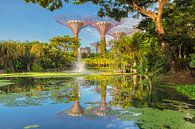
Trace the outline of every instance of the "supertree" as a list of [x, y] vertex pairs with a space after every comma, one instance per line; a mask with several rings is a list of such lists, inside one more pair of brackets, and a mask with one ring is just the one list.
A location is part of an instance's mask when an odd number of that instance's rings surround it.
[[[80, 30], [88, 26], [88, 24], [92, 23], [91, 22], [90, 18], [86, 18], [76, 15], [72, 16], [68, 16], [63, 15], [56, 17], [55, 18], [57, 23], [59, 23], [71, 29], [73, 33], [75, 39], [78, 40], [78, 44], [79, 43], [79, 39], [78, 37]], [[76, 56], [78, 52], [78, 48], [76, 53], [75, 51], [75, 56]]]
[[89, 44], [94, 47], [95, 47], [96, 55], [99, 51], [99, 42], [94, 42]]
[[105, 37], [107, 32], [112, 28], [121, 24], [123, 23], [121, 22], [117, 22], [112, 20], [112, 19], [107, 18], [103, 18], [99, 19], [97, 18], [92, 22], [88, 22], [90, 23], [89, 25], [95, 28], [99, 31], [101, 39], [100, 40], [100, 52], [101, 54], [106, 53], [106, 37]]
[[84, 28], [89, 25], [89, 24], [93, 21], [89, 19], [91, 18], [85, 18], [81, 16], [76, 15], [72, 16], [60, 15], [62, 16], [55, 17], [56, 21], [57, 22], [71, 29], [75, 38], [78, 39], [78, 37], [80, 30]]
[[127, 35], [132, 33], [136, 31], [133, 29], [122, 27], [116, 27], [118, 28], [113, 28], [108, 31], [107, 34], [112, 36], [114, 39], [118, 40], [122, 38]]

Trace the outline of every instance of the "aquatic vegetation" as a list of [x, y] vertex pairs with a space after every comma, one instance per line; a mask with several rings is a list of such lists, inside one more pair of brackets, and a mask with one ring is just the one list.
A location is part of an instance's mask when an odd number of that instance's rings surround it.
[[131, 108], [127, 110], [109, 111], [109, 114], [114, 115], [119, 118], [123, 120], [129, 120], [134, 121], [138, 124], [140, 128], [145, 129], [193, 129], [195, 128], [195, 124], [191, 122], [185, 120], [186, 115], [190, 115], [192, 119], [194, 116], [194, 110], [182, 112], [180, 112], [172, 110], [162, 110], [150, 108]]
[[138, 119], [137, 125], [138, 124], [141, 128], [148, 129], [182, 129], [191, 129], [195, 128], [195, 124], [187, 122], [184, 119], [184, 114], [185, 113], [171, 110], [161, 110], [149, 108], [142, 108], [144, 109], [140, 109], [142, 114]]
[[180, 93], [190, 98], [191, 99], [195, 100], [195, 85], [194, 84], [192, 85], [178, 86], [177, 86], [176, 90]]
[[[21, 78], [9, 78], [16, 84], [3, 87], [0, 87], [0, 104], [4, 106], [13, 108], [18, 107], [27, 107], [34, 108], [36, 105], [37, 109], [45, 104], [55, 104], [63, 104], [62, 108], [65, 107], [66, 113], [62, 115], [67, 118], [74, 113], [78, 114], [79, 118], [89, 120], [93, 120], [97, 121], [103, 117], [106, 117], [110, 119], [119, 119], [123, 121], [130, 121], [137, 124], [140, 128], [149, 129], [181, 129], [190, 129], [195, 127], [193, 123], [195, 114], [192, 109], [193, 107], [193, 103], [187, 101], [186, 102], [187, 98], [177, 93], [174, 88], [167, 87], [163, 89], [160, 87], [148, 87], [147, 84], [149, 82], [144, 82], [142, 76], [137, 76], [136, 81], [130, 76], [109, 76], [94, 75], [90, 76], [82, 76], [81, 78], [75, 77], [62, 77], [52, 78], [48, 77], [44, 78], [33, 77]], [[75, 107], [74, 109], [83, 107], [80, 113], [76, 112], [76, 110], [72, 113], [70, 107]], [[77, 104], [70, 104], [74, 101], [79, 103]], [[95, 99], [92, 101], [92, 97]], [[69, 107], [66, 107], [67, 103]], [[131, 107], [137, 107], [135, 108], [129, 108]]]
[[12, 81], [8, 80], [0, 80], [0, 87], [6, 86], [9, 85], [14, 84]]
[[24, 127], [24, 129], [28, 129], [37, 128], [40, 126], [36, 124], [32, 124], [34, 125], [29, 125]]

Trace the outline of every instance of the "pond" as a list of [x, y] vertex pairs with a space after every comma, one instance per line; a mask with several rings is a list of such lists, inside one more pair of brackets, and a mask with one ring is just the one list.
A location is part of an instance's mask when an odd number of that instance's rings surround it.
[[[176, 90], [172, 88], [163, 88], [151, 85], [151, 81], [145, 77], [135, 76], [90, 76], [72, 77], [38, 78], [27, 77], [13, 78], [3, 78], [11, 81], [12, 83], [0, 87], [0, 129], [28, 129], [32, 128], [45, 129], [110, 129], [124, 129], [155, 128], [160, 128], [159, 123], [163, 124], [163, 120], [168, 125], [162, 125], [162, 128], [176, 128], [181, 127], [180, 124], [185, 127], [194, 128], [194, 116], [193, 116], [195, 105], [195, 101], [187, 98], [176, 92]], [[168, 118], [166, 114], [172, 114]], [[155, 118], [159, 116], [159, 122], [157, 118]]]

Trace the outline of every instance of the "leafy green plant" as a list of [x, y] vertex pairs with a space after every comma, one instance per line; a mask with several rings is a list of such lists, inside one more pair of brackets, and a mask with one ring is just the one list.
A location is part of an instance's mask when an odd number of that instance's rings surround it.
[[34, 125], [25, 126], [24, 129], [26, 129], [37, 128], [40, 126], [36, 124], [32, 124]]
[[186, 117], [186, 114], [190, 114], [190, 115], [194, 116], [194, 111], [184, 112], [180, 112], [172, 110], [162, 110], [150, 108], [130, 108], [130, 109], [122, 111], [111, 111], [108, 113], [116, 116], [123, 120], [132, 120], [136, 122], [141, 129], [193, 129], [195, 128], [195, 124], [191, 123], [184, 120], [184, 117]]
[[194, 100], [195, 100], [195, 85], [194, 84], [192, 85], [178, 86], [176, 89], [178, 92]]
[[0, 70], [6, 69], [5, 68], [5, 66], [1, 64], [0, 65]]
[[190, 61], [189, 65], [191, 68], [195, 68], [195, 54], [192, 54], [190, 55], [191, 59], [191, 63]]
[[32, 71], [37, 72], [39, 72], [43, 70], [43, 67], [41, 65], [35, 64], [37, 65], [33, 65], [32, 70]]

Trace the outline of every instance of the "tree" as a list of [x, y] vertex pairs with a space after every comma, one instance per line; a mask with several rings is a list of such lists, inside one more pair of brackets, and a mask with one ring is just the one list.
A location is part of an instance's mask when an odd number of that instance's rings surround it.
[[1, 54], [0, 59], [0, 61], [4, 66], [13, 70], [13, 60], [16, 59], [18, 54], [17, 55], [16, 46], [16, 42], [12, 41], [1, 41], [0, 44], [0, 56]]
[[66, 54], [71, 53], [75, 56], [77, 56], [78, 49], [79, 47], [79, 43], [77, 39], [67, 36], [57, 36], [50, 39], [50, 45], [55, 48], [59, 50], [60, 50]]
[[[152, 19], [155, 24], [155, 29], [159, 36], [164, 35], [164, 28], [162, 23], [163, 19], [163, 12], [165, 5], [170, 1], [168, 0], [97, 0], [74, 0], [73, 3], [76, 4], [82, 4], [86, 2], [92, 2], [92, 3], [100, 6], [101, 7], [98, 13], [99, 16], [108, 16], [115, 19], [115, 20], [119, 20], [124, 17], [128, 17], [128, 13], [131, 12], [136, 12], [139, 14], [141, 14], [148, 17]], [[44, 0], [24, 0], [27, 2], [37, 3], [38, 4], [45, 8], [46, 8], [52, 11], [59, 8], [63, 7], [63, 5], [62, 0], [43, 1]], [[68, 0], [64, 0], [65, 2], [69, 2]], [[155, 11], [150, 11], [153, 9]]]
[[[189, 63], [189, 54], [194, 52], [193, 51], [193, 46], [195, 46], [195, 35], [194, 31], [195, 26], [194, 21], [195, 18], [194, 11], [195, 0], [187, 0], [189, 1], [183, 0], [175, 0], [171, 3], [167, 4], [167, 6], [165, 7], [163, 15], [164, 15], [164, 28], [166, 32], [166, 33], [163, 37], [164, 41], [169, 43], [169, 46], [167, 50], [167, 54], [166, 54], [169, 59], [170, 69], [173, 72], [181, 70], [186, 69]], [[155, 26], [151, 19], [147, 18], [141, 21], [138, 26], [139, 29], [144, 30], [149, 33], [153, 35], [155, 35], [155, 34], [154, 30]]]

